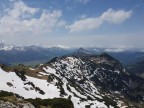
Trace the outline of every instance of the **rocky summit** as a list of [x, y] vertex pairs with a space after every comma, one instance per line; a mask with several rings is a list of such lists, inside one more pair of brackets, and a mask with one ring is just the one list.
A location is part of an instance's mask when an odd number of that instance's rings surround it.
[[[141, 78], [129, 72], [124, 68], [120, 62], [106, 53], [103, 53], [99, 55], [87, 55], [83, 56], [74, 54], [75, 55], [70, 55], [57, 58], [57, 56], [45, 64], [41, 64], [37, 66], [32, 68], [22, 65], [10, 67], [5, 65], [1, 65], [0, 72], [0, 88], [1, 92], [4, 91], [19, 95], [17, 98], [23, 99], [25, 101], [33, 107], [31, 108], [38, 106], [35, 104], [39, 102], [38, 108], [44, 108], [73, 108], [144, 108], [144, 79]], [[8, 104], [12, 101], [8, 101], [4, 102], [0, 97], [0, 107], [4, 104]], [[57, 104], [60, 102], [62, 104]], [[51, 99], [51, 101], [48, 100]]]

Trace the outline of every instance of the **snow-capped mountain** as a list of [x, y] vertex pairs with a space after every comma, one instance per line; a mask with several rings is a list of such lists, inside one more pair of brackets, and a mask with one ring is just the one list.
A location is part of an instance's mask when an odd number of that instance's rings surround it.
[[74, 108], [117, 108], [136, 107], [140, 108], [144, 107], [144, 79], [138, 77], [126, 71], [123, 67], [119, 62], [119, 61], [115, 59], [106, 53], [103, 53], [99, 55], [79, 56], [65, 56], [58, 58], [57, 57], [53, 59], [46, 64], [42, 64], [34, 68], [30, 68], [23, 66], [25, 65], [21, 65], [17, 68], [12, 67], [8, 67], [4, 65], [1, 66], [0, 73], [1, 78], [0, 79], [0, 90], [2, 90], [15, 93], [25, 98], [40, 98], [44, 99], [51, 98], [68, 98], [73, 102]]
[[91, 55], [99, 54], [103, 52], [106, 52], [116, 58], [124, 65], [134, 64], [135, 63], [141, 61], [139, 60], [144, 60], [144, 52], [140, 50], [131, 50], [111, 48], [108, 49], [106, 48], [70, 48], [60, 45], [59, 45], [56, 47], [52, 47], [46, 48], [39, 46], [34, 45], [28, 46], [21, 46], [9, 45], [2, 43], [0, 43], [0, 63], [7, 64], [16, 64], [20, 63], [27, 64], [35, 64], [44, 63], [53, 58], [54, 57], [58, 57], [66, 55], [67, 55], [86, 56]]
[[12, 50], [19, 51], [25, 51], [29, 50], [40, 51], [43, 49], [43, 50], [46, 49], [55, 50], [59, 50], [70, 49], [67, 47], [65, 47], [61, 45], [59, 45], [56, 47], [50, 47], [46, 48], [39, 46], [34, 45], [26, 46], [20, 46], [10, 45], [2, 43], [0, 43], [0, 51], [14, 51]]
[[5, 50], [6, 51], [14, 49], [13, 48], [13, 46], [9, 45], [5, 45], [4, 43], [0, 43], [0, 50]]
[[62, 56], [62, 55], [71, 53], [74, 50], [65, 49], [60, 47], [56, 47], [46, 48], [38, 46], [33, 45], [29, 46], [17, 46], [9, 45], [1, 43], [0, 46], [0, 61], [1, 65], [3, 63], [7, 64], [24, 63], [29, 63], [29, 62], [33, 64], [37, 63], [46, 62], [46, 61], [51, 59], [56, 56]]

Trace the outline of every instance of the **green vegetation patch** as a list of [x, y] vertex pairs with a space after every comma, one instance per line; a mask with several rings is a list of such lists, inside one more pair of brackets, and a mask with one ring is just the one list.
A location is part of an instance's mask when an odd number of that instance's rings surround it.
[[47, 99], [43, 99], [38, 98], [34, 99], [28, 99], [26, 100], [33, 104], [36, 108], [41, 108], [41, 106], [44, 106], [52, 108], [74, 108], [73, 105], [72, 101], [67, 99], [61, 98]]

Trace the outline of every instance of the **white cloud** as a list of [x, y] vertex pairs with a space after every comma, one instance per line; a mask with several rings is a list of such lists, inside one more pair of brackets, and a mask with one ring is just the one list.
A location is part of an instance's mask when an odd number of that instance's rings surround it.
[[126, 50], [122, 48], [107, 48], [109, 49], [105, 49], [104, 51], [109, 52], [122, 52]]
[[132, 12], [131, 10], [129, 11], [120, 10], [116, 11], [110, 8], [111, 9], [109, 9], [100, 16], [100, 19], [104, 21], [108, 21], [107, 22], [118, 24], [116, 23], [122, 23], [123, 22], [131, 16]]
[[80, 19], [85, 19], [87, 16], [88, 15], [82, 14], [80, 17]]
[[89, 3], [88, 2], [91, 0], [77, 0], [75, 1], [83, 4]]
[[85, 18], [87, 19], [78, 20], [80, 21], [75, 21], [74, 24], [67, 26], [65, 27], [68, 28], [71, 32], [75, 32], [89, 30], [97, 28], [103, 23], [101, 22], [103, 21], [99, 20], [99, 18]]
[[[65, 2], [69, 2], [78, 3], [85, 4], [91, 1], [92, 0], [65, 0]], [[69, 7], [68, 8], [69, 10]], [[71, 10], [71, 7], [70, 8]]]
[[12, 9], [8, 9], [8, 15], [15, 18], [21, 17], [26, 18], [31, 16], [35, 14], [39, 9], [37, 8], [33, 8], [29, 7], [21, 1], [17, 2], [14, 2]]
[[81, 19], [77, 21], [76, 21], [72, 24], [68, 26], [65, 27], [68, 28], [71, 32], [75, 32], [89, 30], [96, 29], [98, 28], [105, 22], [116, 24], [118, 24], [122, 23], [126, 20], [131, 17], [132, 13], [132, 10], [129, 11], [121, 10], [116, 11], [112, 9], [108, 9], [108, 10], [98, 17], [90, 18]]
[[73, 8], [71, 6], [67, 6], [66, 9], [68, 10], [72, 10]]
[[[0, 17], [0, 35], [7, 35], [5, 34], [12, 35], [16, 35], [18, 32], [20, 35], [24, 34], [29, 33], [37, 35], [42, 35], [43, 33], [47, 33], [51, 32], [55, 30], [55, 28], [60, 27], [65, 25], [65, 21], [61, 20], [62, 15], [62, 11], [60, 10], [56, 10], [50, 11], [42, 9], [35, 8], [27, 6], [24, 2], [20, 1], [13, 1], [12, 3], [12, 7], [10, 8], [5, 9], [5, 14]], [[38, 17], [35, 17], [36, 16]]]

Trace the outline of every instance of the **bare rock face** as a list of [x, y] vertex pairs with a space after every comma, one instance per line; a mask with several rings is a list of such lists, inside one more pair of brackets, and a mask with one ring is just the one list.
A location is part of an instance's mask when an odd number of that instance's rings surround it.
[[0, 101], [0, 108], [19, 108], [19, 107], [9, 102]]
[[4, 101], [0, 101], [0, 108], [35, 108], [32, 104], [28, 102], [29, 103], [19, 103], [15, 104], [11, 102], [7, 101], [6, 102]]

